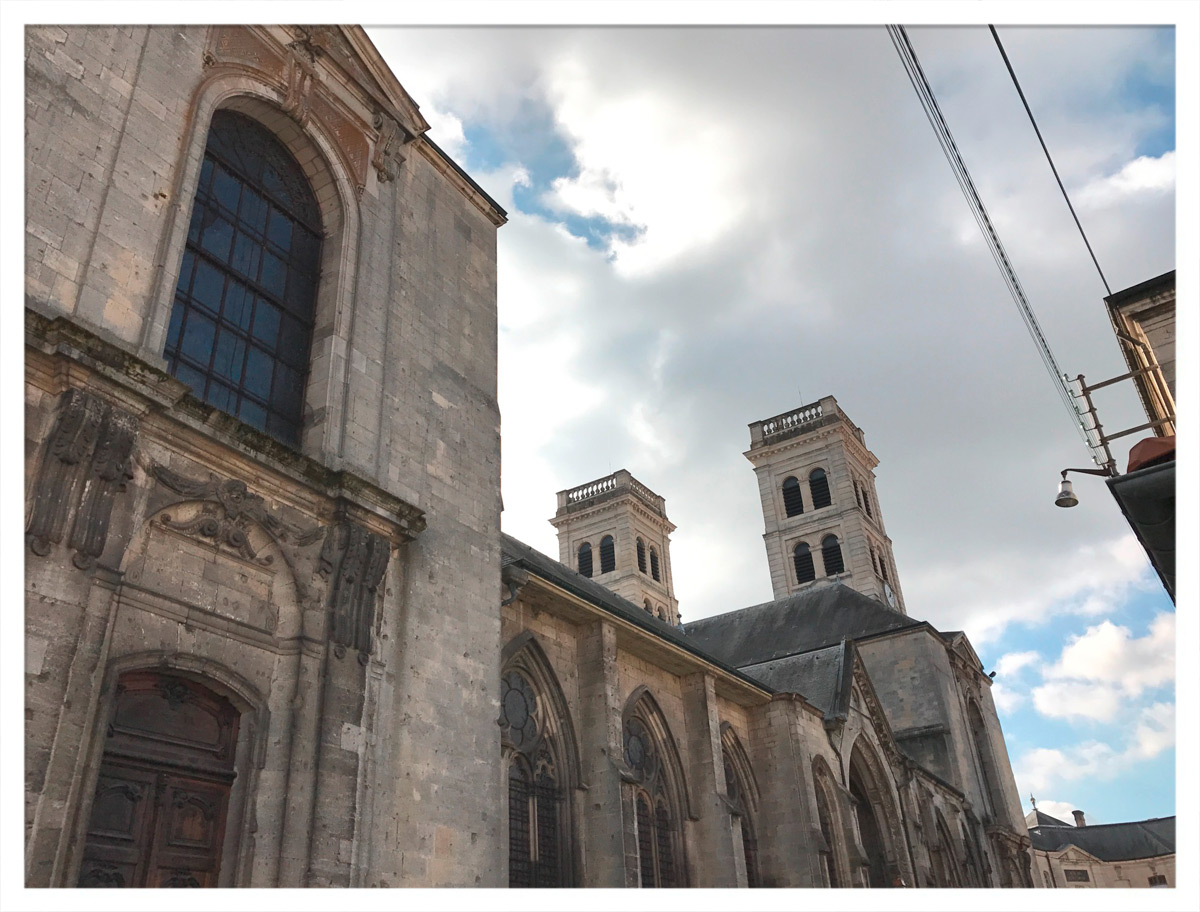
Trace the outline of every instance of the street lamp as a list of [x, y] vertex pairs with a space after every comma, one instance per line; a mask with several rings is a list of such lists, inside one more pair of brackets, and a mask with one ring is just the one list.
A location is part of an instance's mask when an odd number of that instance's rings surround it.
[[1076, 506], [1079, 501], [1074, 493], [1072, 483], [1066, 477], [1068, 472], [1072, 472], [1110, 477], [1114, 474], [1107, 469], [1069, 468], [1061, 471], [1061, 479], [1057, 495], [1054, 502], [1056, 506], [1067, 508]]

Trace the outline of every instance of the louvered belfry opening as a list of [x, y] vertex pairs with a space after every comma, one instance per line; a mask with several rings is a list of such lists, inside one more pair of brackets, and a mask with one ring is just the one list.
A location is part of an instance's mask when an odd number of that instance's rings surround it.
[[827, 535], [822, 542], [822, 558], [826, 576], [832, 576], [844, 572], [844, 563], [840, 543], [835, 535]]
[[660, 581], [660, 568], [658, 552], [654, 547], [650, 547], [650, 567], [652, 580]]
[[817, 468], [812, 471], [809, 476], [809, 485], [813, 509], [818, 509], [830, 506], [832, 502], [827, 476], [823, 469]]
[[613, 536], [607, 535], [602, 538], [600, 545], [600, 574], [612, 573], [615, 569], [615, 546]]
[[299, 444], [310, 355], [323, 228], [317, 201], [300, 166], [277, 138], [251, 117], [222, 109], [213, 114], [163, 353], [171, 374], [190, 386], [197, 397], [286, 443]]
[[636, 544], [636, 551], [638, 570], [643, 574], [647, 572], [646, 553], [645, 545], [642, 539], [638, 537]]
[[802, 491], [799, 481], [794, 476], [790, 476], [782, 483], [782, 493], [786, 516], [791, 517], [804, 514]]
[[578, 571], [582, 576], [590, 578], [593, 574], [593, 570], [592, 549], [590, 543], [584, 542], [579, 546], [578, 553]]
[[793, 559], [797, 582], [801, 583], [812, 582], [815, 578], [815, 569], [810, 547], [807, 543], [801, 542], [795, 546], [793, 553]]

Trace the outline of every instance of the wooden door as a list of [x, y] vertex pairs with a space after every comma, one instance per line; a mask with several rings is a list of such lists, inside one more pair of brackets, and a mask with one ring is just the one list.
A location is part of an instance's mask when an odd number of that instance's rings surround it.
[[239, 717], [230, 703], [194, 681], [142, 671], [121, 677], [90, 818], [78, 885], [82, 887], [209, 887], [217, 885], [230, 790], [234, 778], [233, 759]]

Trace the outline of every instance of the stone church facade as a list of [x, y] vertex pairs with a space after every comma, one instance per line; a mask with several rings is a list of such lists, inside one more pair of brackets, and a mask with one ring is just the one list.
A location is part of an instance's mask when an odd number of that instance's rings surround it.
[[906, 616], [862, 436], [831, 398], [753, 427], [750, 457], [761, 482], [775, 602], [679, 627], [664, 500], [625, 472], [559, 494], [560, 563], [500, 533], [500, 446], [496, 383], [496, 233], [506, 213], [427, 137], [428, 123], [359, 27], [32, 27], [26, 33], [26, 882], [28, 886], [1029, 886], [1028, 841], [987, 679], [967, 640]]

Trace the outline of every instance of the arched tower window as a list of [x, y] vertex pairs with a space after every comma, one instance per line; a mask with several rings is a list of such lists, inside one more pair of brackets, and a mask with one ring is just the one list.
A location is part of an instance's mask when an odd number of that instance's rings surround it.
[[323, 227], [315, 196], [300, 166], [277, 138], [256, 120], [235, 111], [219, 110], [212, 118], [164, 349], [169, 371], [208, 403], [293, 446], [299, 443], [310, 352]]
[[568, 723], [557, 717], [550, 703], [523, 668], [510, 667], [501, 678], [501, 725], [503, 753], [508, 763], [509, 887], [562, 887], [571, 885], [570, 820], [566, 784], [570, 762], [566, 757], [561, 735]]
[[813, 508], [816, 509], [831, 506], [831, 496], [827, 476], [823, 469], [817, 468], [812, 471], [809, 476], [809, 485]]
[[593, 574], [593, 566], [592, 549], [589, 542], [584, 542], [579, 546], [577, 564], [579, 573], [584, 576], [590, 578]]
[[868, 491], [864, 483], [862, 491], [863, 506], [868, 516], [869, 517], [873, 518], [873, 513], [870, 499]]
[[861, 509], [863, 504], [862, 494], [858, 479], [856, 477], [853, 481], [856, 500]]
[[800, 483], [795, 477], [790, 476], [782, 483], [782, 492], [786, 516], [792, 517], [803, 513], [803, 502]]
[[815, 568], [809, 544], [800, 541], [795, 547], [793, 553], [793, 560], [798, 583], [806, 583], [815, 579]]
[[826, 576], [832, 576], [844, 571], [844, 564], [839, 541], [835, 535], [829, 534], [822, 541], [822, 559]]
[[615, 570], [615, 548], [613, 536], [607, 535], [601, 539], [600, 546], [600, 573], [605, 574]]
[[649, 550], [650, 554], [650, 566], [652, 579], [656, 581], [660, 581], [660, 567], [658, 554], [656, 549], [652, 545]]
[[646, 553], [646, 549], [643, 540], [639, 537], [636, 542], [637, 562], [639, 571], [643, 574], [647, 572]]
[[648, 695], [644, 695], [627, 713], [623, 728], [624, 761], [633, 776], [636, 839], [640, 885], [644, 887], [686, 887], [682, 851], [681, 767], [663, 720]]
[[655, 613], [651, 603], [649, 599], [644, 599], [644, 610], [651, 614]]

